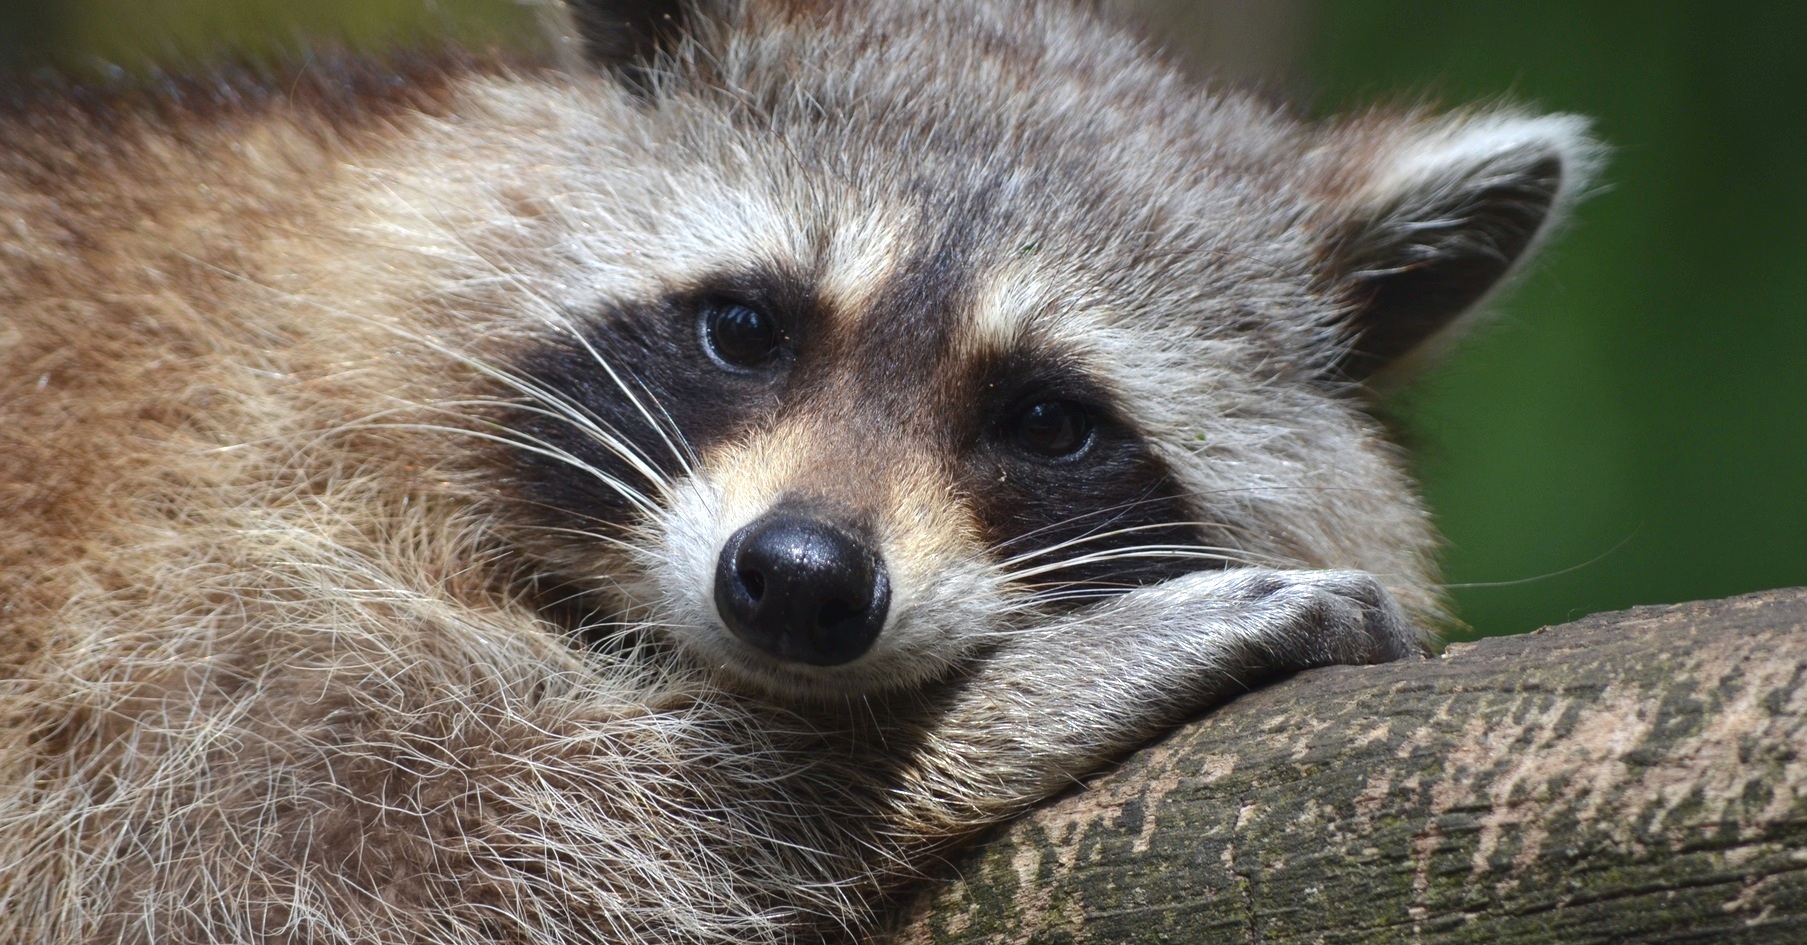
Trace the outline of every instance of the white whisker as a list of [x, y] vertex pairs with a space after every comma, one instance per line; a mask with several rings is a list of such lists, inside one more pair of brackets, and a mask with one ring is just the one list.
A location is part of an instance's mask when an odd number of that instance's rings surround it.
[[[589, 439], [629, 465], [663, 495], [668, 495], [670, 482], [659, 470], [652, 466], [632, 444], [612, 431], [566, 410], [494, 400], [471, 400], [467, 401], [439, 401], [431, 405], [431, 409], [446, 409], [460, 407], [500, 408], [572, 423]], [[496, 421], [485, 420], [485, 424], [519, 434], [513, 428]]]
[[687, 475], [694, 475], [697, 456], [668, 412], [644, 386], [636, 380], [636, 384], [658, 408], [658, 413], [665, 423], [660, 423], [643, 401], [629, 386], [612, 365], [595, 348], [584, 334], [573, 326], [566, 326], [567, 331], [602, 369], [652, 429], [656, 432]]
[[[1148, 524], [1090, 533], [1000, 561], [999, 566], [1008, 572], [1026, 563], [1075, 548], [1138, 533], [1176, 528], [1220, 528], [1216, 522], [1179, 521]], [[1241, 555], [1254, 559], [1267, 557], [1242, 549], [1174, 542], [1164, 543], [1159, 547], [1189, 548], [1229, 555]], [[1279, 563], [1271, 559], [1261, 561], [1271, 566]]]
[[1006, 572], [1007, 580], [1018, 582], [1041, 575], [1077, 567], [1121, 560], [1144, 560], [1161, 559], [1206, 561], [1218, 563], [1249, 564], [1246, 554], [1238, 550], [1185, 545], [1142, 545], [1098, 551], [1043, 564], [1028, 569]]
[[620, 479], [559, 448], [515, 436], [492, 433], [456, 426], [420, 423], [385, 422], [368, 424], [369, 427], [457, 434], [494, 442], [567, 464], [606, 485], [642, 513], [649, 516], [658, 514], [660, 507], [656, 502]]

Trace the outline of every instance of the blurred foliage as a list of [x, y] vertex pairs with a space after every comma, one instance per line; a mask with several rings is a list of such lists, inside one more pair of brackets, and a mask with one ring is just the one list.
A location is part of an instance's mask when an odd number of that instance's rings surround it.
[[174, 69], [227, 54], [252, 59], [292, 54], [310, 42], [328, 42], [358, 49], [438, 43], [449, 39], [479, 47], [532, 41], [534, 23], [526, 2], [519, 0], [309, 0], [303, 4], [279, 0], [0, 0], [0, 55], [32, 67], [48, 62], [79, 72], [104, 65]]
[[[1614, 154], [1601, 188], [1481, 336], [1397, 403], [1449, 546], [1447, 562], [1461, 612], [1477, 633], [1517, 632], [1593, 611], [1807, 582], [1807, 227], [1807, 173], [1807, 60], [1797, 49], [1807, 30], [1807, 6], [1778, 1], [1722, 7], [1668, 0], [1637, 4], [1537, 0], [1456, 4], [1432, 0], [1319, 0], [1305, 4], [1304, 76], [1288, 86], [1311, 90], [1322, 113], [1417, 93], [1448, 104], [1501, 97], [1593, 116]], [[220, 47], [255, 56], [295, 49], [306, 37], [325, 37], [355, 47], [418, 43], [447, 35], [478, 44], [524, 42], [532, 22], [523, 5], [505, 0], [0, 0], [0, 58], [26, 63], [179, 65]]]
[[1412, 89], [1452, 103], [1501, 97], [1596, 117], [1598, 133], [1614, 149], [1599, 192], [1580, 207], [1577, 221], [1502, 305], [1495, 323], [1399, 407], [1415, 434], [1430, 499], [1450, 543], [1446, 571], [1451, 582], [1500, 583], [1458, 591], [1461, 613], [1479, 633], [1514, 632], [1604, 609], [1807, 583], [1807, 227], [1807, 56], [1807, 5], [1776, 1], [1722, 6], [1683, 2], [1581, 4], [1566, 0], [1455, 4], [1430, 0], [1322, 0], [1312, 62], [1326, 110]]

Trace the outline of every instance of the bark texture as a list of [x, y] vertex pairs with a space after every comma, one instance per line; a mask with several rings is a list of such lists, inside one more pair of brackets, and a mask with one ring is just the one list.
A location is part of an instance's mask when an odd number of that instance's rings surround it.
[[1604, 614], [1523, 636], [1452, 646], [1444, 658], [1417, 663], [1316, 670], [1243, 697], [1140, 753], [1084, 789], [1056, 800], [991, 839], [953, 871], [958, 878], [922, 896], [898, 937], [899, 943], [1379, 943], [1807, 943], [1807, 590], [1785, 590], [1725, 600]]

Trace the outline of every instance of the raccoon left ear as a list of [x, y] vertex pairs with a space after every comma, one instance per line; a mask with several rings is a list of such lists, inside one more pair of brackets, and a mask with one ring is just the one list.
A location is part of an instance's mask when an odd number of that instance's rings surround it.
[[1566, 213], [1598, 164], [1600, 149], [1589, 136], [1585, 119], [1565, 115], [1534, 117], [1500, 113], [1448, 118], [1394, 141], [1362, 161], [1377, 162], [1340, 208], [1324, 250], [1334, 289], [1351, 304], [1344, 324], [1351, 344], [1337, 366], [1346, 378], [1366, 382], [1384, 370], [1390, 376], [1436, 347], [1463, 315], [1475, 310], [1521, 264]]
[[711, 0], [551, 0], [549, 11], [554, 40], [564, 65], [573, 66], [581, 63], [635, 74], [651, 64], [658, 54], [673, 49], [712, 4]]

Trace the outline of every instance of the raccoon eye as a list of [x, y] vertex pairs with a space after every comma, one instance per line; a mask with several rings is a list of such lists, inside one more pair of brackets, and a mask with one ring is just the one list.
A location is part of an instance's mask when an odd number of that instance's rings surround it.
[[755, 368], [772, 359], [777, 353], [783, 341], [783, 335], [776, 319], [758, 310], [743, 304], [729, 303], [710, 306], [703, 314], [700, 327], [703, 346], [718, 361], [731, 368]]
[[1094, 422], [1090, 409], [1079, 402], [1062, 400], [1039, 402], [1026, 407], [1013, 417], [1007, 427], [1007, 434], [1011, 442], [1021, 450], [1041, 458], [1063, 460], [1076, 458], [1087, 450], [1093, 440]]

